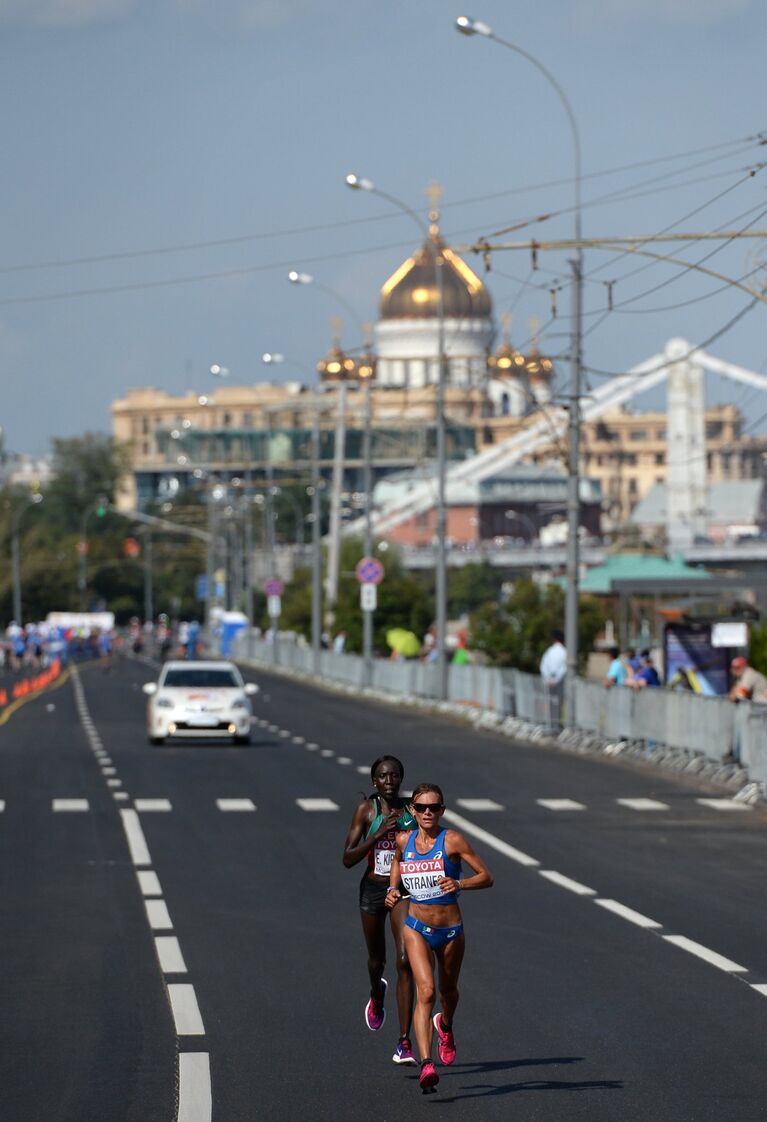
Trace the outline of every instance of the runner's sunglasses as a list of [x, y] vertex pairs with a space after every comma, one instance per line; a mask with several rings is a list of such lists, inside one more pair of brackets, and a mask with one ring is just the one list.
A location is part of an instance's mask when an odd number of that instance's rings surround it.
[[411, 805], [416, 812], [421, 813], [425, 813], [428, 811], [435, 813], [445, 809], [444, 803], [431, 803], [413, 802]]

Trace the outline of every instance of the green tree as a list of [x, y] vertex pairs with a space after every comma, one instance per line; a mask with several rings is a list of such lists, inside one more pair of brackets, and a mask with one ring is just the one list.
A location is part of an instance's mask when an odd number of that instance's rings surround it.
[[487, 560], [473, 562], [462, 567], [448, 570], [448, 616], [452, 619], [475, 611], [487, 602], [495, 602], [499, 595], [501, 580], [499, 573]]
[[[517, 581], [511, 596], [504, 605], [486, 604], [471, 617], [470, 644], [485, 652], [492, 663], [534, 673], [538, 671], [541, 655], [551, 641], [551, 632], [556, 629], [563, 630], [565, 591], [558, 583], [541, 586], [530, 579]], [[596, 636], [604, 625], [606, 614], [601, 602], [593, 597], [584, 596], [580, 598], [578, 663], [583, 664], [593, 646]]]

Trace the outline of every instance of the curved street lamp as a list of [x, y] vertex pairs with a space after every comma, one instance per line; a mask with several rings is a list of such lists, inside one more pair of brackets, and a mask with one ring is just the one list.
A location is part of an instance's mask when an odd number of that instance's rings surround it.
[[460, 15], [455, 22], [456, 31], [468, 36], [478, 36], [490, 39], [527, 60], [541, 73], [554, 90], [566, 114], [572, 137], [574, 160], [574, 222], [575, 258], [570, 262], [573, 276], [573, 304], [571, 350], [571, 371], [568, 424], [569, 441], [567, 510], [568, 514], [568, 531], [566, 577], [565, 640], [567, 656], [566, 700], [568, 720], [574, 721], [575, 681], [577, 666], [579, 621], [579, 542], [578, 533], [580, 520], [580, 409], [582, 374], [582, 290], [583, 262], [581, 224], [581, 185], [582, 181], [580, 136], [575, 115], [570, 102], [556, 78], [540, 60], [516, 44], [501, 37], [486, 22]]
[[11, 547], [13, 591], [13, 612], [14, 618], [19, 625], [23, 627], [21, 586], [19, 528], [21, 517], [32, 506], [37, 505], [43, 501], [43, 495], [39, 492], [32, 495], [14, 512], [11, 524]]
[[[445, 395], [446, 390], [443, 257], [435, 240], [434, 261], [438, 335], [437, 347], [438, 359], [436, 414], [437, 438], [437, 525], [436, 529], [437, 547], [435, 586], [439, 697], [444, 701], [448, 695], [448, 665], [446, 653], [447, 613], [447, 564], [446, 531], [447, 525]], [[431, 236], [430, 228], [416, 212], [399, 198], [382, 190], [369, 178], [351, 173], [344, 178], [348, 187], [374, 194], [393, 205], [412, 219], [427, 239]], [[366, 519], [366, 554], [370, 555], [372, 548], [372, 532], [369, 515]]]

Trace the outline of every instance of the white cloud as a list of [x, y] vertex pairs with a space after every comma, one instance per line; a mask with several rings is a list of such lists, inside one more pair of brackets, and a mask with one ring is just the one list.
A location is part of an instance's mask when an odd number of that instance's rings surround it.
[[581, 17], [615, 24], [647, 22], [711, 24], [732, 17], [753, 6], [755, 0], [577, 0], [576, 10]]
[[140, 0], [0, 0], [0, 24], [44, 28], [71, 27], [114, 20], [136, 9]]

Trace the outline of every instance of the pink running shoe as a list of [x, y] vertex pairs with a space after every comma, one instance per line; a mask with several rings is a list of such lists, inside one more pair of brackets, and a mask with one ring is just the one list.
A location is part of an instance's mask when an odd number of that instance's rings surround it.
[[[386, 1018], [386, 1013], [383, 999], [380, 1003], [376, 1003], [371, 996], [366, 1005], [364, 1013], [366, 1026], [372, 1031], [379, 1031], [382, 1027]], [[382, 978], [381, 983], [383, 988], [384, 1000], [388, 984], [386, 980]]]
[[422, 1062], [419, 1077], [419, 1085], [425, 1094], [434, 1091], [439, 1080], [439, 1077], [436, 1071], [434, 1063], [430, 1060]]
[[438, 1013], [433, 1016], [433, 1024], [438, 1036], [438, 1052], [441, 1063], [446, 1066], [452, 1065], [456, 1057], [456, 1047], [452, 1030], [444, 1031], [442, 1027], [442, 1014]]
[[417, 1064], [417, 1060], [413, 1053], [411, 1042], [408, 1038], [401, 1038], [392, 1057], [393, 1062], [397, 1064]]

